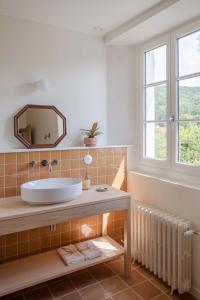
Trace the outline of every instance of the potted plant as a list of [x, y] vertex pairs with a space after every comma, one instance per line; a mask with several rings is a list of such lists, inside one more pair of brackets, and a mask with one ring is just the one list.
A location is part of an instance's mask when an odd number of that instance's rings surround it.
[[89, 129], [81, 129], [81, 130], [86, 137], [84, 139], [84, 145], [87, 147], [96, 146], [97, 142], [97, 136], [103, 133], [99, 131], [98, 122], [94, 122], [91, 128]]

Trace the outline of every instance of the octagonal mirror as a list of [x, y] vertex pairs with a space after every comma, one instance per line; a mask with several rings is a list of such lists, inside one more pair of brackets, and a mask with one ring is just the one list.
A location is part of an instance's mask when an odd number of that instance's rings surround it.
[[66, 135], [66, 119], [64, 115], [54, 106], [38, 105], [26, 105], [15, 115], [14, 120], [14, 133], [15, 137], [19, 140], [28, 148], [52, 148], [56, 146]]

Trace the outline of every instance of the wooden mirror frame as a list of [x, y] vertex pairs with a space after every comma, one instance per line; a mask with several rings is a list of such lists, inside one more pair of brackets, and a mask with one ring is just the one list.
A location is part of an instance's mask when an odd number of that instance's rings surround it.
[[[26, 147], [31, 149], [36, 148], [52, 148], [56, 147], [61, 140], [65, 137], [67, 133], [66, 124], [66, 118], [55, 106], [45, 105], [33, 105], [29, 104], [25, 106], [14, 116], [14, 136], [26, 146]], [[21, 115], [27, 110], [30, 108], [39, 109], [50, 109], [54, 111], [60, 116], [63, 121], [63, 134], [52, 144], [41, 144], [35, 145], [37, 144], [32, 144], [29, 142], [19, 134], [19, 124], [18, 120]]]

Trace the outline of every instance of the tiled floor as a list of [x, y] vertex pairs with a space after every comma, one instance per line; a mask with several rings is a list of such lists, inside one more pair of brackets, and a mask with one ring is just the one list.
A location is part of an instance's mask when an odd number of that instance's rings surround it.
[[152, 299], [159, 300], [176, 300], [180, 299], [185, 300], [194, 300], [195, 298], [189, 294], [178, 296], [179, 295], [170, 296], [170, 288], [152, 275], [152, 274], [142, 267], [138, 265], [132, 265], [132, 271], [131, 278], [127, 279], [123, 278], [123, 258], [118, 259], [105, 264], [98, 265], [92, 268], [56, 279], [46, 283], [20, 292], [20, 293], [1, 298], [0, 300], [54, 300], [99, 300], [103, 299], [114, 300], [148, 300]]

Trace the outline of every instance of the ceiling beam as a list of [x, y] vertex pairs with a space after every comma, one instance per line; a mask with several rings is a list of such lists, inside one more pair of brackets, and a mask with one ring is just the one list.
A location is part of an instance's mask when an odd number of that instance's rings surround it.
[[132, 29], [138, 25], [144, 22], [148, 19], [161, 12], [179, 1], [181, 0], [162, 0], [162, 1], [148, 9], [142, 13], [133, 18], [126, 22], [121, 25], [113, 30], [107, 33], [104, 37], [104, 42], [107, 43], [108, 43], [120, 36], [128, 31]]

